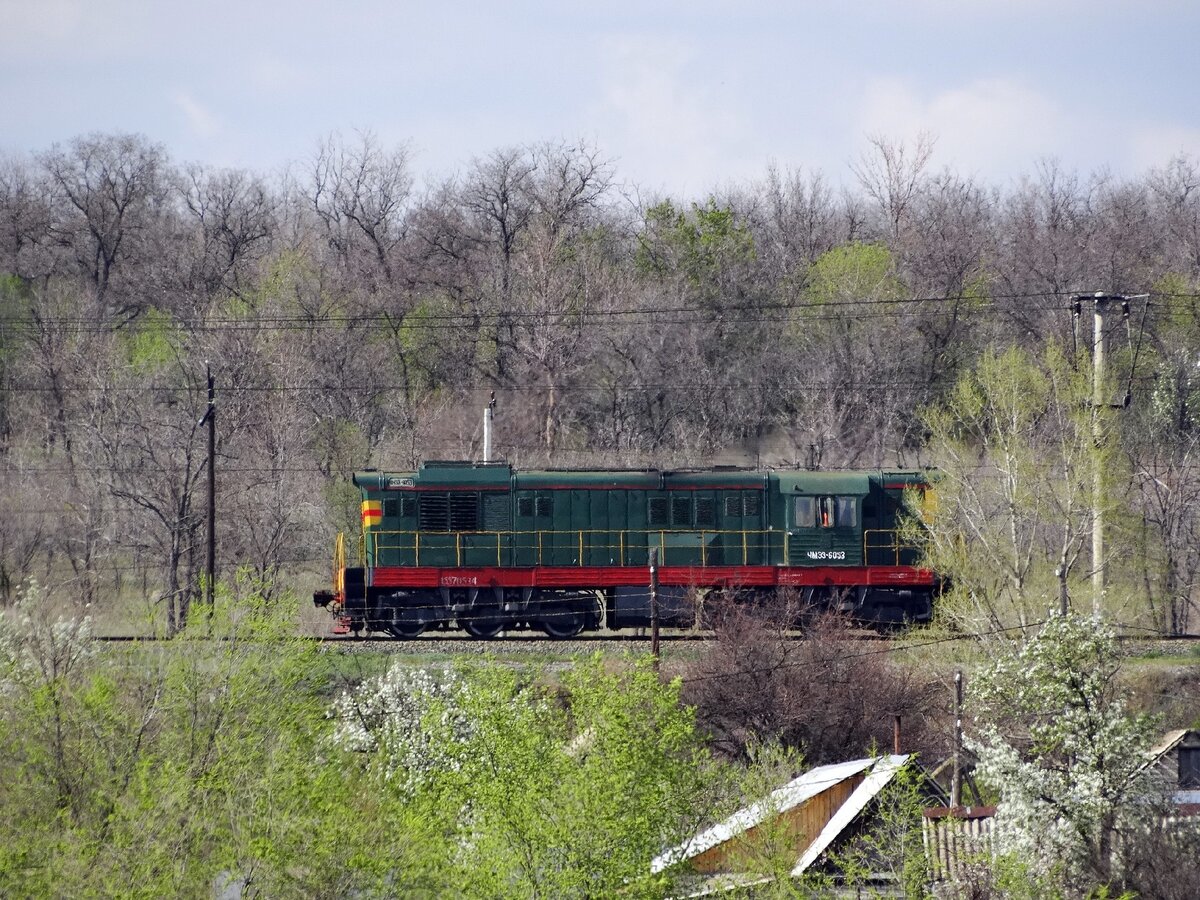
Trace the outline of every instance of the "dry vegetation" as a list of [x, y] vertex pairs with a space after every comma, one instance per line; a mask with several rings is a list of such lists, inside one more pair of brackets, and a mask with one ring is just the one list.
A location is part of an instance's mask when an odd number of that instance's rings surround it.
[[771, 169], [757, 182], [714, 190], [701, 204], [636, 194], [600, 150], [586, 144], [550, 143], [497, 149], [441, 182], [421, 179], [403, 147], [384, 147], [369, 135], [329, 139], [283, 177], [181, 165], [140, 135], [93, 134], [0, 165], [0, 603], [10, 602], [21, 582], [35, 576], [52, 594], [97, 611], [177, 627], [196, 593], [203, 560], [204, 364], [215, 370], [218, 396], [219, 554], [225, 572], [244, 565], [268, 580], [325, 570], [332, 532], [354, 523], [355, 497], [347, 478], [359, 466], [407, 468], [426, 458], [478, 456], [481, 440], [478, 411], [493, 389], [499, 400], [498, 452], [519, 465], [692, 465], [721, 462], [832, 467], [935, 463], [919, 410], [944, 399], [987, 349], [1017, 347], [1039, 360], [1049, 345], [1070, 354], [1086, 345], [1086, 319], [1072, 316], [1072, 292], [1098, 289], [1148, 295], [1110, 325], [1114, 377], [1133, 397], [1119, 424], [1120, 521], [1144, 620], [1167, 632], [1189, 629], [1198, 558], [1195, 356], [1200, 330], [1200, 166], [1182, 157], [1129, 182], [1038, 163], [1020, 183], [1001, 189], [937, 167], [928, 141], [907, 147], [875, 139], [854, 168], [855, 189], [836, 191], [821, 174]]

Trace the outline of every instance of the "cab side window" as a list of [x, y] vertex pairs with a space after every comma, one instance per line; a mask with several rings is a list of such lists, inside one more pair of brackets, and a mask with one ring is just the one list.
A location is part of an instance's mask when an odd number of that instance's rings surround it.
[[817, 523], [817, 497], [796, 497], [794, 503], [794, 519], [796, 527], [815, 527]]
[[796, 527], [813, 528], [858, 527], [858, 497], [796, 497], [794, 501], [794, 522]]

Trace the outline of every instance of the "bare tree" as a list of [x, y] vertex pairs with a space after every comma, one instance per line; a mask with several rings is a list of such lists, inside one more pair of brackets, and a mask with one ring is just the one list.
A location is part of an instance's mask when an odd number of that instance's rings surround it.
[[1140, 469], [1134, 471], [1134, 507], [1141, 512], [1143, 529], [1139, 559], [1148, 610], [1155, 628], [1160, 633], [1174, 636], [1190, 634], [1196, 607], [1195, 593], [1200, 584], [1200, 478], [1196, 478], [1198, 439], [1194, 436], [1175, 452], [1159, 453], [1156, 458], [1144, 458]]
[[894, 245], [898, 245], [934, 149], [935, 139], [928, 133], [920, 132], [911, 146], [902, 141], [895, 141], [880, 135], [872, 135], [868, 139], [872, 149], [863, 154], [851, 168], [865, 192], [875, 201], [885, 224], [886, 232]]
[[784, 601], [776, 610], [733, 606], [724, 608], [715, 646], [684, 672], [684, 701], [696, 707], [698, 723], [707, 730], [721, 752], [734, 757], [744, 756], [751, 744], [775, 742], [802, 750], [806, 763], [814, 765], [868, 754], [873, 746], [891, 746], [896, 715], [906, 723], [906, 750], [920, 750], [933, 760], [944, 754], [945, 738], [930, 727], [930, 710], [947, 695], [939, 684], [923, 682], [913, 671], [894, 666], [884, 655], [863, 653], [861, 642], [853, 640], [844, 622], [832, 617], [817, 617], [808, 623], [803, 641], [785, 633], [793, 612]]
[[275, 216], [276, 201], [260, 178], [239, 170], [209, 171], [195, 165], [189, 168], [182, 187], [185, 207], [194, 224], [189, 283], [201, 287], [210, 298], [222, 290], [241, 297], [254, 277], [253, 265], [264, 256], [276, 229]]
[[120, 410], [96, 436], [104, 448], [110, 492], [130, 507], [125, 547], [151, 552], [159, 568], [167, 632], [172, 635], [186, 624], [191, 602], [198, 593], [202, 558], [200, 539], [203, 521], [200, 498], [205, 476], [206, 443], [201, 425], [205, 392], [201, 376], [179, 357], [163, 375], [163, 385], [147, 390], [128, 390], [138, 383], [128, 372], [114, 385], [113, 396], [121, 395]]
[[73, 592], [79, 602], [91, 605], [99, 599], [99, 569], [112, 515], [102, 475], [103, 469], [95, 439], [97, 418], [103, 415], [103, 398], [96, 387], [103, 383], [110, 357], [108, 329], [96, 324], [97, 310], [62, 281], [50, 280], [44, 288], [30, 290], [27, 326], [22, 329], [24, 341], [20, 364], [14, 375], [34, 388], [24, 409], [31, 426], [24, 437], [33, 444], [26, 449], [64, 487], [59, 493], [64, 499], [50, 548], [66, 557], [74, 573], [77, 587]]
[[1107, 291], [1135, 293], [1154, 280], [1153, 268], [1162, 255], [1163, 231], [1152, 220], [1151, 200], [1145, 183], [1132, 181], [1119, 181], [1104, 174], [1096, 180], [1094, 202], [1090, 217], [1096, 220], [1089, 266], [1092, 283]]
[[512, 264], [518, 243], [533, 218], [536, 206], [529, 188], [538, 163], [529, 150], [522, 148], [508, 148], [495, 151], [486, 158], [476, 160], [462, 187], [462, 202], [473, 222], [477, 241], [495, 255], [495, 285], [502, 308], [509, 307]]
[[[39, 158], [63, 203], [56, 203], [52, 231], [57, 241], [74, 255], [80, 271], [87, 279], [101, 304], [106, 301], [118, 265], [135, 251], [133, 245], [144, 236], [156, 211], [162, 208], [167, 187], [165, 151], [138, 135], [93, 135], [72, 140], [66, 149], [56, 146]], [[127, 302], [118, 312], [127, 314], [136, 310]]]
[[599, 204], [610, 184], [610, 168], [593, 148], [543, 145], [532, 152], [537, 166], [528, 183], [533, 212], [525, 228], [527, 233], [520, 256], [508, 262], [514, 299], [523, 307], [507, 328], [498, 329], [497, 338], [500, 347], [520, 358], [543, 389], [542, 438], [547, 454], [555, 451], [561, 414], [559, 393], [564, 381], [583, 368], [591, 355], [587, 340], [589, 321], [615, 299], [608, 271], [613, 248], [601, 240], [587, 240], [587, 235], [601, 223]]
[[381, 148], [372, 133], [362, 131], [353, 147], [332, 135], [319, 147], [310, 171], [309, 200], [339, 263], [352, 277], [366, 279], [366, 286], [371, 293], [392, 282], [394, 265], [393, 252], [403, 237], [404, 212], [412, 187], [408, 149], [404, 145], [388, 151]]
[[0, 513], [0, 606], [7, 606], [17, 599], [19, 589], [34, 573], [37, 563], [44, 558], [45, 548], [61, 527], [46, 506], [44, 499], [47, 494], [47, 479], [39, 476], [36, 466], [20, 464], [8, 457], [0, 469], [0, 478], [6, 485]]
[[998, 248], [1002, 251], [999, 266], [1001, 291], [1008, 299], [998, 303], [1009, 319], [1011, 331], [1006, 337], [1031, 346], [1051, 335], [1061, 343], [1070, 344], [1072, 337], [1069, 317], [1048, 315], [1048, 309], [1064, 307], [1061, 296], [1084, 290], [1109, 290], [1108, 286], [1094, 282], [1090, 264], [1096, 220], [1090, 213], [1093, 185], [1083, 183], [1076, 173], [1065, 171], [1057, 159], [1039, 162], [1036, 179], [1023, 181], [1019, 189], [1005, 200], [999, 223]]
[[35, 278], [47, 276], [53, 269], [50, 242], [51, 205], [49, 186], [32, 165], [23, 159], [5, 157], [0, 159], [0, 268], [24, 278]]
[[777, 295], [782, 299], [794, 297], [796, 291], [803, 287], [808, 267], [838, 243], [836, 204], [832, 190], [819, 172], [809, 173], [807, 177], [800, 170], [781, 170], [771, 165], [763, 182], [757, 187], [754, 211], [745, 215], [755, 233], [755, 244], [761, 261], [772, 281], [778, 288]]
[[1156, 208], [1155, 218], [1160, 221], [1166, 233], [1165, 262], [1167, 266], [1194, 276], [1200, 274], [1200, 172], [1193, 158], [1181, 155], [1173, 159], [1161, 169], [1152, 171], [1148, 179], [1149, 190]]

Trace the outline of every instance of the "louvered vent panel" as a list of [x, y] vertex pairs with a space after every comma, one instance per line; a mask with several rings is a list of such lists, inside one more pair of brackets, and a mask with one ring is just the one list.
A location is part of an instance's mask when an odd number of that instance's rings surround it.
[[648, 522], [650, 526], [655, 527], [665, 526], [668, 521], [668, 500], [664, 497], [654, 497], [649, 499], [648, 510]]
[[474, 493], [450, 493], [450, 531], [479, 531], [479, 495]]
[[671, 506], [671, 522], [672, 526], [691, 526], [691, 498], [686, 495], [677, 495], [672, 497]]
[[427, 531], [449, 531], [450, 518], [449, 509], [449, 498], [447, 494], [424, 493], [420, 497], [420, 509], [419, 522], [420, 530]]

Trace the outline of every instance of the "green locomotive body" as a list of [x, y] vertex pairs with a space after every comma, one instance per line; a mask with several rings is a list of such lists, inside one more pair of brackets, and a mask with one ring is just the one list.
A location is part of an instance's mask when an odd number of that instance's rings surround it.
[[334, 591], [318, 593], [317, 603], [331, 604], [344, 627], [411, 636], [431, 627], [460, 627], [483, 638], [504, 629], [535, 627], [559, 637], [606, 622], [611, 627], [646, 624], [650, 551], [656, 551], [667, 621], [682, 625], [694, 618], [695, 597], [711, 591], [758, 593], [782, 587], [796, 588], [811, 605], [833, 605], [866, 622], [926, 621], [930, 615], [934, 576], [918, 567], [919, 549], [900, 540], [906, 491], [927, 504], [931, 490], [929, 473], [912, 471], [813, 472], [728, 469], [686, 470], [516, 471], [506, 464], [430, 461], [414, 473], [359, 472], [353, 479], [362, 492], [362, 526], [358, 567], [340, 563]]

